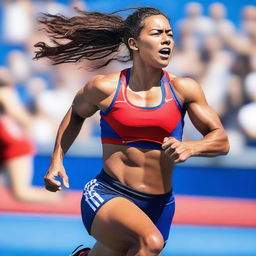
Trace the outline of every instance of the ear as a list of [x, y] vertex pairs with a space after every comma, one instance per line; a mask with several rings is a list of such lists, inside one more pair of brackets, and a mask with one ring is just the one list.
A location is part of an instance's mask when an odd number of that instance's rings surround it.
[[132, 38], [129, 38], [128, 40], [128, 44], [130, 49], [136, 51], [140, 50], [139, 49], [137, 45], [136, 39]]

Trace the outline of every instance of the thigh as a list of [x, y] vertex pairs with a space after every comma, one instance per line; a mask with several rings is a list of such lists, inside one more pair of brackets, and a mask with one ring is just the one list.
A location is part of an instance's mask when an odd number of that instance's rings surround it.
[[160, 232], [156, 227], [149, 217], [138, 207], [132, 202], [125, 198], [119, 197], [115, 197], [103, 205], [98, 211], [93, 221], [91, 229], [91, 233], [94, 238], [99, 241], [105, 246], [111, 250], [115, 251], [118, 256], [119, 256], [121, 251], [125, 253], [122, 255], [126, 255], [125, 252], [129, 249], [131, 245], [138, 243], [143, 243], [143, 240], [145, 237], [154, 239], [154, 238], [163, 240], [162, 236]]
[[172, 221], [174, 215], [175, 209], [175, 203], [174, 196], [170, 195], [169, 199], [161, 200], [159, 197], [155, 199], [150, 201], [146, 204], [142, 205], [141, 209], [146, 213], [153, 222], [157, 228], [158, 228], [162, 235], [164, 239], [165, 243], [166, 243], [168, 239]]

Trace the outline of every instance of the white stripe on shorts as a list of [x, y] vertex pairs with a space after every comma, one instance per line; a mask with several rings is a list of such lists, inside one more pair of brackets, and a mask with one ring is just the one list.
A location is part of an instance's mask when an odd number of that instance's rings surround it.
[[93, 180], [89, 182], [85, 185], [84, 192], [85, 200], [92, 209], [94, 211], [96, 211], [98, 207], [102, 204], [99, 204], [104, 202], [104, 200], [94, 189], [94, 187], [99, 185], [96, 179], [93, 179]]

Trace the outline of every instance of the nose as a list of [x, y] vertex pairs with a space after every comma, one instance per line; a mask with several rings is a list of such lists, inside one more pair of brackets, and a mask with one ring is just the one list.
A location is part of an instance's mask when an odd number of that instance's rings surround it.
[[163, 33], [162, 40], [162, 44], [165, 44], [170, 45], [171, 41], [170, 35], [169, 37], [166, 33]]

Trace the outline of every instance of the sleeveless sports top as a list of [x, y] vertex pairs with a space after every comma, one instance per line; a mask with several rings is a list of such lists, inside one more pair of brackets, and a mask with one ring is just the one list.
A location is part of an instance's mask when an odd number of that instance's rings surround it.
[[126, 69], [121, 71], [117, 88], [113, 99], [109, 107], [104, 111], [100, 111], [101, 118], [100, 122], [101, 130], [102, 143], [126, 145], [143, 148], [157, 149], [162, 150], [161, 146], [165, 137], [171, 136], [181, 140], [183, 131], [185, 110], [183, 108], [181, 103], [175, 94], [174, 90], [169, 80], [168, 73], [164, 71], [161, 80], [162, 101], [158, 106], [152, 107], [144, 107], [136, 106], [128, 100], [126, 92], [130, 76], [130, 69]]

